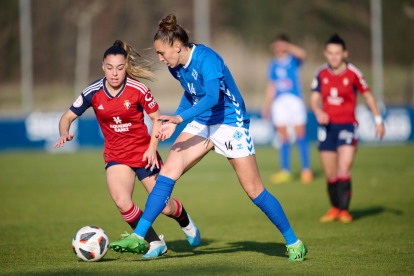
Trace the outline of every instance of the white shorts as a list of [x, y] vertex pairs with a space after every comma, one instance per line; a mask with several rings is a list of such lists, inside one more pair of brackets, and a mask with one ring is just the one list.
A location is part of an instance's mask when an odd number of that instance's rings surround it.
[[301, 125], [305, 125], [307, 121], [307, 114], [306, 107], [303, 101], [300, 97], [290, 94], [282, 94], [275, 99], [272, 104], [271, 109], [272, 120], [273, 124], [277, 127], [282, 126], [286, 126], [291, 125], [296, 126]]
[[184, 132], [202, 137], [206, 139], [206, 144], [210, 139], [214, 145], [214, 151], [229, 158], [238, 158], [247, 156], [255, 154], [255, 151], [252, 138], [248, 129], [243, 128], [239, 127], [235, 127], [223, 124], [209, 125], [204, 125], [197, 122], [193, 120], [192, 122], [187, 125], [183, 131]]

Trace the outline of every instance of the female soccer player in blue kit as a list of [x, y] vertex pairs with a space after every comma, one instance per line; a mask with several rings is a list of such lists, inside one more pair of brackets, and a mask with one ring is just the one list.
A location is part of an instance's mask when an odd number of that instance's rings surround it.
[[295, 131], [298, 150], [302, 165], [301, 180], [303, 184], [309, 184], [313, 178], [309, 162], [309, 150], [306, 135], [307, 110], [303, 99], [300, 75], [300, 68], [306, 56], [305, 50], [295, 45], [291, 44], [286, 35], [279, 35], [271, 45], [272, 50], [275, 56], [269, 63], [268, 68], [268, 81], [265, 98], [262, 111], [262, 118], [267, 119], [272, 118], [272, 121], [281, 139], [282, 144], [279, 152], [281, 169], [278, 173], [271, 175], [269, 181], [273, 184], [278, 184], [290, 182], [292, 178], [290, 163], [290, 154], [291, 148], [287, 130], [288, 126], [293, 126]]
[[164, 208], [170, 197], [175, 183], [181, 176], [185, 172], [198, 163], [211, 149], [226, 157], [233, 167], [244, 190], [252, 200], [268, 217], [284, 236], [291, 261], [303, 261], [308, 249], [295, 235], [279, 202], [263, 186], [256, 162], [254, 145], [249, 132], [249, 120], [243, 100], [229, 70], [220, 56], [211, 49], [203, 45], [190, 44], [186, 31], [178, 24], [175, 16], [170, 14], [166, 18], [159, 22], [159, 29], [154, 38], [154, 47], [161, 61], [167, 65], [171, 73], [181, 84], [185, 91], [180, 104], [174, 116], [162, 116], [157, 119], [165, 121], [158, 134], [159, 139], [164, 140], [170, 138], [179, 123], [194, 118], [186, 127], [179, 136], [172, 147], [165, 165], [162, 167], [155, 186], [148, 198], [145, 211], [133, 234], [125, 239], [110, 244], [111, 249], [118, 251], [130, 251], [144, 243], [143, 238], [151, 225]]

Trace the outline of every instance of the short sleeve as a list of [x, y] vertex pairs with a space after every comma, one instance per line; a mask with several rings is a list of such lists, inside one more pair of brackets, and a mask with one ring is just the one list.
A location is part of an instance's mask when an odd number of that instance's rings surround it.
[[319, 92], [320, 94], [320, 72], [318, 72], [313, 79], [311, 83], [311, 91], [314, 92]]
[[141, 90], [139, 93], [139, 103], [144, 109], [147, 114], [150, 114], [158, 110], [159, 107], [157, 103], [153, 97], [150, 90], [146, 87], [145, 86], [145, 90], [142, 92]]
[[356, 76], [354, 86], [359, 92], [360, 93], [362, 94], [370, 90], [370, 89], [364, 78], [363, 74], [362, 73], [360, 74], [356, 74]]
[[91, 105], [91, 97], [86, 96], [82, 93], [75, 101], [70, 108], [70, 110], [78, 116], [81, 116]]
[[212, 51], [204, 51], [200, 56], [199, 60], [200, 68], [200, 74], [202, 75], [204, 82], [207, 82], [214, 79], [220, 79], [224, 76], [223, 71], [223, 63], [224, 63], [219, 57], [219, 56]]
[[303, 62], [304, 61], [292, 55], [292, 59], [295, 66], [298, 67], [302, 66]]

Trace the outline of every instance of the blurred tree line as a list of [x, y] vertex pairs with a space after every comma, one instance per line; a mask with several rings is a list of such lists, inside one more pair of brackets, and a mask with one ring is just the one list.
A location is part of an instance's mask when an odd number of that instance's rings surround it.
[[[103, 8], [93, 21], [91, 64], [100, 64], [103, 52], [110, 46], [116, 38], [123, 39], [138, 49], [152, 48], [152, 40], [157, 28], [158, 21], [169, 13], [175, 13], [180, 23], [191, 32], [194, 26], [193, 9], [193, 2], [188, 0], [121, 0], [117, 1], [103, 0], [86, 1], [82, 0], [34, 0], [32, 4], [33, 67], [35, 84], [53, 82], [73, 84], [77, 33], [77, 22], [82, 11], [86, 11], [93, 1], [98, 1]], [[232, 35], [243, 41], [244, 46], [267, 51], [269, 44], [278, 33], [287, 33], [293, 42], [300, 45], [313, 44], [318, 46], [317, 51], [321, 53], [321, 47], [330, 35], [336, 32], [345, 38], [353, 59], [358, 59], [359, 63], [369, 64], [371, 60], [370, 29], [370, 0], [292, 0], [288, 1], [280, 0], [210, 0], [212, 46], [219, 45], [222, 34]], [[383, 19], [384, 63], [411, 67], [414, 62], [412, 47], [414, 46], [414, 0], [383, 0]], [[20, 77], [19, 12], [19, 0], [1, 0], [0, 8], [0, 83], [18, 83]], [[102, 76], [99, 66], [91, 66], [91, 79]]]

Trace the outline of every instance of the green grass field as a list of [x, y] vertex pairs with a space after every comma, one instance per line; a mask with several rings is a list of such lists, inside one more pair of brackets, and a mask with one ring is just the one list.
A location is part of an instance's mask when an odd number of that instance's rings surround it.
[[[283, 237], [267, 218], [248, 198], [239, 186], [236, 176], [227, 160], [215, 153], [211, 153], [177, 183], [173, 196], [180, 199], [201, 231], [202, 244], [194, 249], [189, 246], [177, 222], [161, 215], [153, 225], [159, 234], [164, 234], [169, 249], [166, 256], [152, 260], [143, 260], [140, 256], [129, 254], [118, 255], [110, 250], [101, 262], [91, 263], [78, 261], [71, 248], [71, 239], [78, 229], [87, 225], [95, 225], [104, 229], [112, 242], [125, 230], [130, 230], [120, 215], [112, 201], [107, 190], [101, 152], [91, 151], [73, 154], [51, 155], [43, 153], [0, 153], [0, 274], [15, 275], [209, 275], [272, 275], [277, 274], [330, 275], [414, 275], [413, 249], [414, 209], [414, 145], [390, 147], [360, 147], [353, 169], [353, 196], [350, 209], [356, 221], [348, 225], [318, 223], [318, 219], [329, 208], [324, 177], [322, 173], [316, 151], [312, 152], [315, 180], [311, 185], [305, 186], [296, 181], [290, 184], [276, 186], [267, 183], [268, 176], [278, 167], [276, 152], [269, 148], [257, 148], [257, 159], [266, 188], [279, 199], [297, 236], [305, 242], [309, 250], [306, 261], [299, 263], [287, 262]], [[138, 206], [145, 207], [146, 195], [142, 186], [137, 182], [134, 198]], [[299, 168], [295, 153], [293, 168], [298, 172]], [[162, 151], [162, 156], [166, 159], [167, 151]]]

